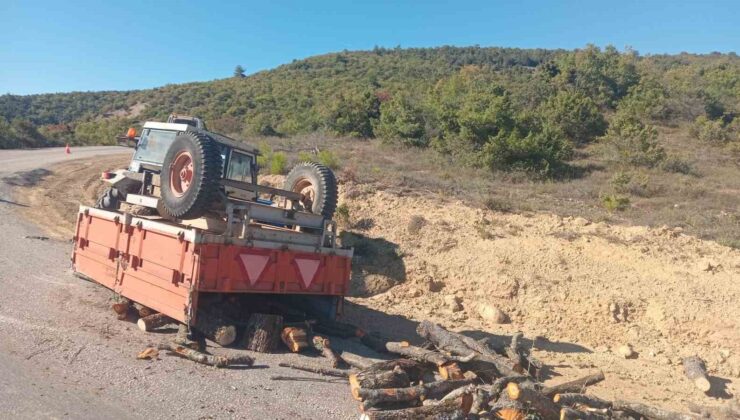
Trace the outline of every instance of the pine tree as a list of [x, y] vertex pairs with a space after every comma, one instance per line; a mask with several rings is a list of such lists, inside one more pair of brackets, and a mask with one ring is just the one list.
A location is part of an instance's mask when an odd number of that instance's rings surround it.
[[238, 78], [242, 78], [245, 77], [245, 70], [241, 65], [237, 65], [234, 70], [234, 77]]

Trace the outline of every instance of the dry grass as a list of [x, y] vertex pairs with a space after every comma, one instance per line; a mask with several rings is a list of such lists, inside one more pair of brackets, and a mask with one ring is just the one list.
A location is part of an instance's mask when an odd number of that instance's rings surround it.
[[[686, 233], [740, 248], [740, 160], [725, 148], [701, 143], [689, 136], [687, 126], [660, 128], [660, 138], [670, 157], [690, 165], [690, 171], [670, 172], [659, 169], [622, 168], [604, 160], [598, 144], [581, 149], [573, 162], [574, 174], [569, 180], [535, 180], [522, 173], [491, 173], [487, 171], [460, 167], [432, 151], [389, 146], [376, 141], [349, 139], [326, 139], [317, 134], [290, 139], [272, 138], [266, 140], [275, 148], [286, 152], [291, 160], [297, 158], [298, 152], [317, 148], [333, 151], [339, 158], [340, 168], [338, 172], [340, 180], [358, 183], [366, 190], [385, 190], [401, 195], [433, 195], [442, 199], [462, 200], [471, 205], [501, 212], [544, 212], [567, 216], [580, 216], [591, 220], [636, 225], [682, 227]], [[629, 199], [629, 206], [621, 211], [611, 211], [603, 204], [603, 197], [612, 194], [623, 195]], [[621, 172], [629, 173], [630, 181], [619, 191], [615, 190], [614, 177]], [[251, 139], [255, 144], [263, 139]]]

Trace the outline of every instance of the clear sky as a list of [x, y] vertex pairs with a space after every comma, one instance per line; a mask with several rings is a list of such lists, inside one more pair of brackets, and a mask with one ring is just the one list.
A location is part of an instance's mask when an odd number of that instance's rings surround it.
[[424, 1], [319, 1], [262, 0], [257, 2], [232, 0], [217, 1], [113, 0], [80, 1], [76, 0], [0, 0], [0, 93], [26, 94], [30, 93], [148, 88], [170, 83], [209, 80], [230, 76], [235, 66], [240, 63], [250, 73], [313, 55], [344, 50], [364, 50], [379, 46], [423, 47], [440, 45], [562, 48], [573, 49], [591, 43], [601, 46], [611, 44], [621, 49], [629, 45], [641, 53], [727, 52], [740, 50], [740, 0], [692, 0], [530, 1], [526, 0]]

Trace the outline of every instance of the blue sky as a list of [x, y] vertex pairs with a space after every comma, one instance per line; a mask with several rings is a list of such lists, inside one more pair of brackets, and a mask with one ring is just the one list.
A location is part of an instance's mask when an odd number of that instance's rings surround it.
[[525, 1], [331, 1], [150, 1], [0, 0], [0, 93], [27, 94], [31, 93], [148, 88], [166, 84], [217, 79], [230, 76], [236, 64], [241, 64], [251, 73], [312, 55], [344, 50], [370, 49], [376, 45], [390, 47], [416, 47], [455, 45], [560, 48], [573, 49], [591, 43], [601, 46], [611, 44], [621, 49], [629, 45], [641, 53], [727, 52], [740, 50], [740, 1], [661, 0], [657, 1]]

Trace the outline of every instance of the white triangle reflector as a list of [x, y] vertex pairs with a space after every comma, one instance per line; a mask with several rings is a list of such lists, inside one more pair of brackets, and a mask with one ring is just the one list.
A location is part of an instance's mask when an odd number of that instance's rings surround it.
[[265, 269], [270, 258], [269, 255], [249, 254], [241, 254], [239, 255], [243, 268], [247, 275], [250, 285], [254, 286]]
[[313, 281], [317, 273], [319, 267], [320, 261], [312, 259], [303, 259], [295, 258], [295, 262], [302, 280], [304, 288], [308, 288]]

